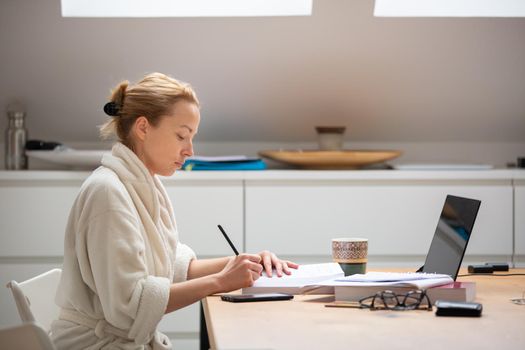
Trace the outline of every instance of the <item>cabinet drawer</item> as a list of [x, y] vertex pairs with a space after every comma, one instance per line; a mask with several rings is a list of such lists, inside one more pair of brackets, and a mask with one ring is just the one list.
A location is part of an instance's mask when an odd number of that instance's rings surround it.
[[164, 315], [159, 325], [159, 329], [161, 332], [172, 333], [177, 332], [192, 333], [199, 332], [200, 322], [200, 304], [201, 303], [197, 302], [184, 308], [175, 311], [169, 314]]
[[447, 194], [480, 199], [482, 203], [467, 252], [474, 255], [512, 255], [512, 187], [503, 185], [457, 186], [444, 184], [434, 185], [363, 185], [319, 183], [314, 182], [301, 184], [283, 183], [266, 184], [262, 183], [248, 183], [246, 187], [246, 243], [248, 251], [257, 251], [264, 248], [286, 255], [331, 255], [331, 238], [342, 237], [368, 237], [370, 255], [426, 255], [445, 199]]
[[223, 256], [234, 254], [218, 229], [216, 225], [221, 224], [239, 250], [243, 249], [243, 186], [242, 181], [202, 182], [176, 181], [168, 184], [166, 188], [174, 207], [180, 239], [184, 243], [188, 245], [199, 255], [212, 256]]
[[518, 255], [525, 255], [525, 183], [515, 187], [515, 205], [514, 209], [515, 229], [515, 253]]
[[62, 256], [65, 229], [71, 207], [79, 191], [81, 183], [29, 184], [0, 186], [0, 219], [1, 223], [0, 236], [0, 256]]

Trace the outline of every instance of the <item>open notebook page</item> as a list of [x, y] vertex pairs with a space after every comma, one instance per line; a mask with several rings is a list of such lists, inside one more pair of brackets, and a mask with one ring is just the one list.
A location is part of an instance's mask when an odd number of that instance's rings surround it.
[[339, 278], [345, 276], [339, 264], [335, 263], [323, 263], [321, 264], [316, 264], [300, 265], [298, 269], [290, 269], [292, 275], [285, 275], [284, 272], [282, 277], [277, 277], [275, 270], [273, 272], [272, 277], [268, 277], [264, 271], [259, 279], [255, 281], [253, 287], [299, 287], [317, 284], [319, 282]]

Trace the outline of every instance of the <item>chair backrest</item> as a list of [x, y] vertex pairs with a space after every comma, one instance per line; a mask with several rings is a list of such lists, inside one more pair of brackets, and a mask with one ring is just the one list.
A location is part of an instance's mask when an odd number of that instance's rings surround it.
[[36, 322], [42, 326], [48, 332], [52, 321], [58, 318], [60, 308], [54, 303], [55, 296], [61, 273], [61, 269], [54, 269], [20, 283], [13, 281], [9, 282], [8, 286], [11, 290], [22, 322]]
[[44, 350], [56, 350], [46, 331], [39, 326], [33, 323], [26, 323], [13, 327], [0, 329], [0, 347], [4, 349]]

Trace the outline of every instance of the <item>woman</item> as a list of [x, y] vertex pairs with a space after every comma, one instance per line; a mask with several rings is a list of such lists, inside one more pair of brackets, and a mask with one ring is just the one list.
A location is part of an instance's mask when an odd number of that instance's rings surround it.
[[152, 73], [132, 87], [123, 81], [114, 91], [104, 111], [113, 117], [100, 129], [103, 136], [117, 134], [120, 141], [113, 146], [111, 155], [104, 156], [99, 167], [85, 181], [72, 208], [66, 230], [63, 271], [56, 298], [61, 310], [59, 319], [53, 322], [51, 329], [53, 339], [58, 349], [170, 349], [171, 345], [168, 338], [155, 330], [163, 315], [191, 304], [210, 294], [230, 291], [249, 286], [259, 277], [263, 269], [271, 276], [273, 266], [279, 277], [290, 272], [290, 268], [297, 268], [296, 264], [278, 259], [274, 254], [265, 251], [256, 255], [244, 254], [234, 257], [198, 260], [191, 248], [179, 242], [177, 229], [171, 202], [157, 175], [170, 176], [193, 154], [192, 140], [198, 130], [200, 119], [198, 99], [191, 87], [160, 73]]

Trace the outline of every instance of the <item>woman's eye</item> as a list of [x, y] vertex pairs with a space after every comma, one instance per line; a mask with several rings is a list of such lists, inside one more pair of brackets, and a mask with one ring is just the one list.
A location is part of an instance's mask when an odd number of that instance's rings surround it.
[[186, 139], [182, 136], [178, 134], [177, 133], [177, 138], [181, 141], [185, 140]]

